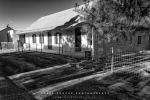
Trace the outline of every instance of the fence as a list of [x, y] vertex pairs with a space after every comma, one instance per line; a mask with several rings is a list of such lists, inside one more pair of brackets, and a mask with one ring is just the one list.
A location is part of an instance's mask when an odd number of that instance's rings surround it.
[[102, 63], [106, 70], [107, 69], [111, 69], [111, 72], [113, 72], [113, 70], [124, 66], [131, 66], [133, 65], [142, 63], [146, 61], [150, 61], [150, 53], [142, 51], [143, 52], [114, 52], [112, 47], [110, 54], [109, 52], [108, 55], [105, 57], [101, 58], [100, 57], [97, 61]]
[[[102, 66], [106, 69], [111, 69], [111, 72], [113, 72], [113, 69], [122, 67], [123, 66], [128, 66], [133, 65], [139, 63], [143, 63], [145, 61], [149, 61], [150, 59], [150, 55], [149, 53], [139, 52], [127, 52], [115, 51], [115, 53], [112, 47], [110, 51], [105, 57], [100, 57], [97, 61], [99, 64], [100, 62]], [[32, 49], [30, 44], [29, 44], [25, 44], [23, 49], [22, 50], [26, 51], [30, 50], [31, 51], [42, 52], [55, 53], [65, 55], [71, 55], [81, 57], [85, 57], [85, 51], [87, 50], [92, 51], [89, 49], [85, 48], [81, 48], [81, 50], [78, 48], [69, 48], [61, 46], [62, 47], [57, 47], [57, 48], [53, 46], [52, 48], [54, 49], [52, 49], [44, 48], [44, 45], [38, 44], [40, 45], [35, 44], [34, 49], [32, 45]]]
[[[47, 45], [41, 44], [33, 44], [25, 43], [23, 46], [23, 51], [31, 51], [40, 52], [44, 52], [55, 53], [63, 55], [73, 55], [81, 57], [85, 57], [85, 51], [88, 51], [86, 50], [90, 51], [90, 49], [86, 48], [71, 47], [59, 46], [60, 45], [56, 46], [52, 46], [50, 49]], [[22, 50], [21, 48], [20, 50]]]
[[1, 49], [14, 49], [14, 45], [13, 42], [1, 42]]

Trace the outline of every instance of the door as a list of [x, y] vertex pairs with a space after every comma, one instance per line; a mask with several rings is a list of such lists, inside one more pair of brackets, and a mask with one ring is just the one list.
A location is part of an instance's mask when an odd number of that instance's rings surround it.
[[19, 39], [21, 43], [22, 42], [24, 45], [25, 41], [25, 34], [21, 35], [19, 35]]
[[52, 49], [52, 36], [51, 32], [48, 32], [48, 49]]
[[75, 51], [81, 51], [81, 33], [80, 28], [76, 28], [78, 29], [75, 29]]

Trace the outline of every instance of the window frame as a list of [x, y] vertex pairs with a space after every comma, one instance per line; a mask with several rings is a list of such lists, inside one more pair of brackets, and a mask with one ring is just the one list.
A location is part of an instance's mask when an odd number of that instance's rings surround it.
[[36, 43], [36, 34], [33, 34], [32, 37], [32, 42], [35, 43]]

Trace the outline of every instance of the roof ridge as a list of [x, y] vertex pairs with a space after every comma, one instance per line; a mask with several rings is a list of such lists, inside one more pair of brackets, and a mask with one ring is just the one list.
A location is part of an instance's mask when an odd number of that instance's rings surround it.
[[44, 16], [43, 16], [40, 18], [39, 19], [43, 18], [57, 14], [65, 12], [69, 10], [73, 10], [75, 8], [71, 8], [57, 12]]

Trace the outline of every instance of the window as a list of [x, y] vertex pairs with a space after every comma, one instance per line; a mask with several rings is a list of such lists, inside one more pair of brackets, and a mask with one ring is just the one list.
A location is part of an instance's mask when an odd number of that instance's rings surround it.
[[57, 37], [57, 32], [55, 35], [55, 44], [58, 44]]
[[33, 43], [36, 43], [36, 35], [34, 33], [32, 36]]
[[141, 38], [143, 37], [139, 36], [138, 37], [138, 44], [141, 44]]
[[59, 44], [59, 41], [61, 45], [61, 33], [56, 33], [55, 36], [55, 44]]
[[43, 43], [44, 43], [44, 34], [41, 34], [39, 35], [40, 41], [38, 42]]

